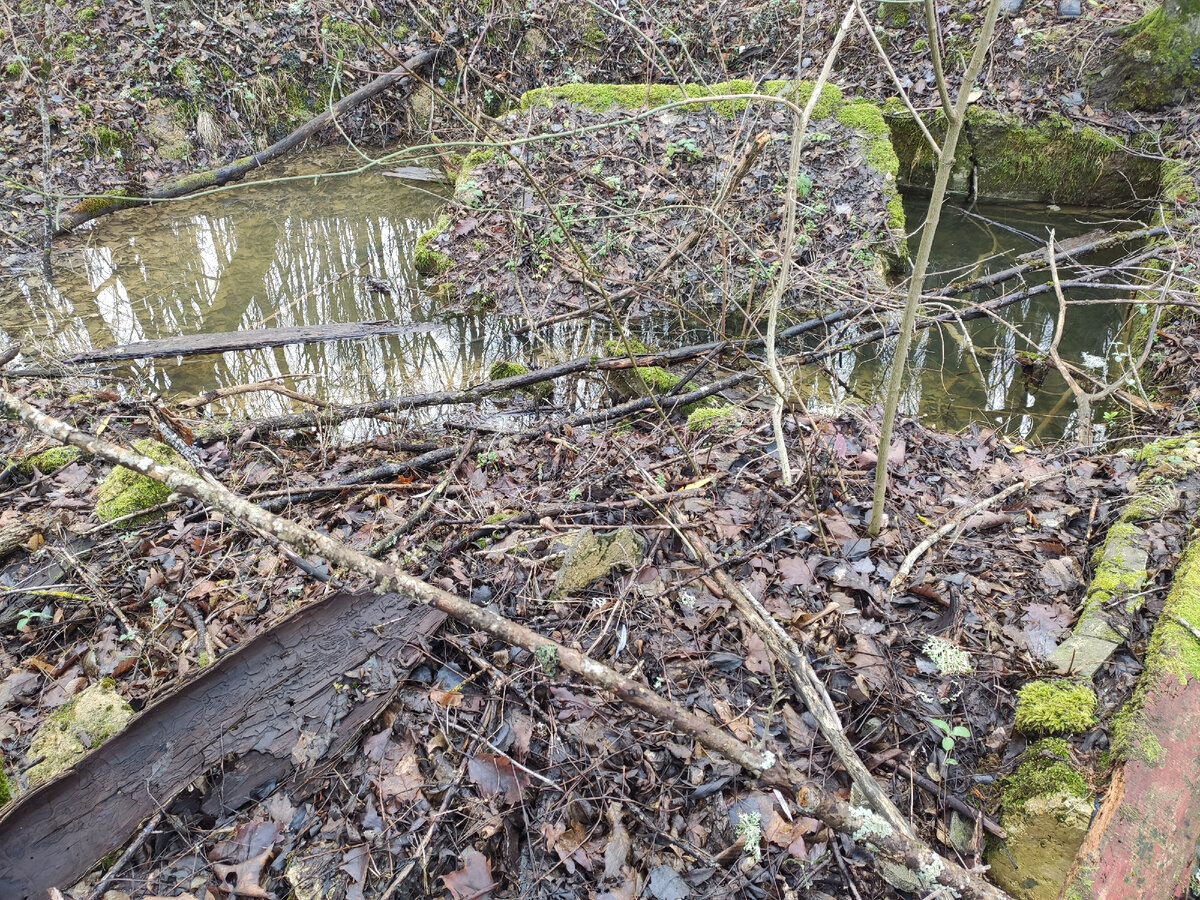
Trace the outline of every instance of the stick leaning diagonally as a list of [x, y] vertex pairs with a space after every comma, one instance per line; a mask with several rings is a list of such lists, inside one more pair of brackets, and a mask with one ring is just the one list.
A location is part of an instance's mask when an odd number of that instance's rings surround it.
[[374, 559], [326, 535], [266, 511], [224, 488], [76, 429], [72, 425], [45, 414], [6, 390], [0, 390], [0, 408], [48, 436], [168, 485], [174, 491], [205, 503], [236, 519], [268, 533], [306, 553], [315, 554], [370, 578], [381, 590], [395, 592], [439, 610], [467, 625], [534, 653], [553, 654], [561, 666], [639, 710], [668, 723], [709, 750], [726, 758], [769, 785], [789, 792], [803, 810], [839, 832], [848, 835], [881, 858], [904, 866], [920, 876], [929, 888], [944, 887], [967, 899], [1004, 900], [1009, 896], [974, 873], [944, 859], [918, 841], [901, 834], [870, 810], [854, 807], [826, 791], [772, 753], [759, 753], [706, 719], [654, 693], [648, 686], [629, 678], [576, 650], [544, 637], [523, 626], [415, 578], [387, 562]]

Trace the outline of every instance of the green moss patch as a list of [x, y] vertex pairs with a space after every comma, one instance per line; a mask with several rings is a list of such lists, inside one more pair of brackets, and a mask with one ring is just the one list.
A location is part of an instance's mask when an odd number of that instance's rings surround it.
[[415, 245], [414, 258], [414, 266], [420, 274], [428, 276], [437, 276], [443, 274], [449, 267], [451, 263], [450, 257], [430, 245], [448, 229], [450, 222], [450, 216], [445, 214], [439, 217], [437, 223], [418, 237]]
[[[496, 362], [489, 368], [488, 381], [498, 381], [523, 375], [528, 374], [530, 369], [522, 364], [510, 361], [502, 360]], [[554, 387], [552, 381], [545, 381], [515, 389], [525, 391], [539, 398], [543, 398], [552, 394]], [[502, 391], [502, 395], [512, 394], [512, 391]]]
[[686, 427], [689, 432], [700, 432], [713, 429], [732, 430], [740, 419], [743, 411], [737, 407], [725, 405], [695, 409], [687, 418]]
[[1034, 736], [1082, 733], [1097, 724], [1097, 701], [1095, 693], [1089, 686], [1069, 681], [1033, 681], [1020, 688], [1017, 697], [1015, 728], [1025, 734]]
[[50, 474], [78, 460], [82, 455], [82, 451], [72, 446], [60, 446], [51, 448], [25, 458], [18, 463], [18, 470], [25, 475], [31, 475], [35, 469], [45, 474]]
[[1085, 779], [1070, 764], [1070, 747], [1065, 739], [1046, 738], [1035, 743], [1027, 749], [1015, 773], [1005, 780], [1002, 790], [1002, 800], [1005, 808], [1018, 807], [1034, 797], [1063, 792], [1082, 798], [1091, 798], [1091, 791]]
[[129, 704], [118, 695], [111, 679], [106, 679], [87, 688], [54, 713], [38, 730], [31, 742], [28, 756], [42, 760], [28, 770], [27, 775], [31, 786], [47, 781], [74, 763], [89, 750], [123, 729], [134, 713]]
[[[167, 485], [117, 465], [101, 483], [97, 499], [96, 512], [101, 522], [108, 522], [134, 512], [156, 506], [165, 502], [172, 491]], [[185, 460], [164, 444], [148, 439], [142, 439], [134, 443], [134, 449], [161, 464], [191, 470]], [[132, 518], [123, 523], [129, 527], [135, 527], [162, 517], [164, 513], [160, 512]]]
[[[766, 82], [756, 86], [754, 82], [742, 79], [708, 85], [696, 84], [671, 85], [667, 84], [568, 84], [535, 89], [522, 95], [519, 108], [527, 110], [534, 106], [548, 106], [558, 102], [568, 102], [596, 112], [606, 111], [614, 105], [626, 109], [654, 108], [689, 99], [702, 100], [707, 97], [754, 94], [785, 97], [802, 107], [808, 102], [814, 88], [813, 83], [801, 82], [798, 87], [795, 82], [778, 80]], [[835, 86], [826, 84], [815, 106], [812, 117], [813, 121], [832, 115], [842, 103], [842, 92]], [[748, 99], [715, 100], [705, 104], [722, 115], [729, 116], [746, 108], [752, 101]]]

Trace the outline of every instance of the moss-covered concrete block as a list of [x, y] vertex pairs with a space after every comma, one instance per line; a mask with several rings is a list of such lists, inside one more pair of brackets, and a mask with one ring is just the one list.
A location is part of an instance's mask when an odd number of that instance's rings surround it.
[[1015, 724], [1018, 731], [1031, 736], [1078, 734], [1087, 731], [1097, 723], [1097, 698], [1091, 686], [1076, 682], [1039, 680], [1026, 684], [1018, 691]]
[[1016, 900], [1055, 900], [1061, 892], [1076, 854], [1086, 835], [1093, 810], [1091, 792], [1084, 778], [1070, 763], [1068, 745], [1064, 740], [1046, 739], [1036, 743], [1027, 750], [1015, 773], [1006, 780], [1002, 788], [1002, 811], [1001, 824], [1008, 836], [1004, 844], [991, 844], [986, 855], [992, 879]]
[[1154, 629], [1145, 657], [1145, 667], [1134, 696], [1112, 723], [1112, 750], [1119, 765], [1078, 861], [1077, 870], [1066, 896], [1076, 900], [1122, 897], [1180, 897], [1188, 894], [1200, 817], [1200, 780], [1195, 773], [1200, 751], [1200, 641], [1191, 629], [1200, 627], [1200, 541], [1194, 539], [1179, 560], [1163, 610]]
[[[1120, 205], [1157, 194], [1162, 182], [1162, 161], [1133, 151], [1092, 127], [1080, 126], [1063, 116], [1051, 115], [1033, 124], [1012, 114], [971, 106], [963, 139], [967, 145], [959, 147], [950, 181], [951, 192], [967, 193], [973, 172], [978, 175], [977, 194], [987, 199], [1051, 202], [1067, 205]], [[920, 187], [932, 186], [937, 161], [918, 125], [899, 101], [885, 103], [885, 119], [891, 131], [892, 143], [899, 159], [901, 181]], [[924, 117], [925, 126], [939, 143], [945, 134], [945, 118], [938, 112]]]
[[38, 730], [31, 741], [28, 757], [42, 760], [28, 770], [27, 776], [31, 786], [47, 781], [71, 765], [87, 752], [123, 729], [134, 713], [130, 705], [118, 695], [111, 679], [105, 679], [87, 688], [56, 711]]
[[[167, 485], [117, 465], [101, 483], [98, 494], [96, 508], [97, 517], [104, 523], [164, 503], [172, 491]], [[147, 438], [134, 443], [132, 448], [159, 463], [191, 471], [187, 462], [172, 449], [161, 443]], [[134, 527], [162, 517], [164, 513], [160, 512], [144, 516], [137, 516], [122, 523]]]
[[1102, 547], [1096, 554], [1093, 578], [1075, 627], [1071, 635], [1050, 654], [1048, 661], [1060, 673], [1089, 678], [1110, 658], [1112, 653], [1123, 641], [1119, 631], [1110, 622], [1109, 616], [1131, 611], [1138, 602], [1148, 578], [1148, 537], [1142, 529], [1130, 522], [1120, 521], [1111, 526]]

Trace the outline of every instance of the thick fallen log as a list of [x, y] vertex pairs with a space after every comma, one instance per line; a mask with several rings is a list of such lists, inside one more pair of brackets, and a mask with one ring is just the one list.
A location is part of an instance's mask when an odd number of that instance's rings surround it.
[[415, 55], [395, 69], [382, 75], [336, 103], [270, 147], [217, 169], [190, 174], [144, 194], [134, 194], [126, 189], [82, 200], [59, 221], [54, 235], [60, 236], [87, 222], [119, 210], [182, 197], [206, 189], [237, 181], [250, 172], [296, 147], [331, 123], [334, 119], [390, 87], [408, 81], [414, 72], [433, 62], [437, 57], [451, 49], [454, 44], [446, 44]]
[[444, 614], [393, 594], [336, 594], [303, 609], [204, 670], [182, 688], [136, 715], [123, 731], [89, 753], [64, 774], [18, 798], [0, 818], [0, 896], [8, 900], [42, 900], [51, 887], [67, 888], [100, 859], [116, 851], [134, 830], [202, 774], [233, 761], [214, 796], [227, 809], [236, 808], [262, 785], [283, 780], [296, 769], [306, 771], [342, 750], [388, 702], [399, 679], [421, 655], [420, 642], [444, 622]]
[[918, 875], [925, 889], [947, 888], [958, 897], [1003, 900], [1008, 896], [975, 873], [944, 859], [917, 840], [904, 835], [868, 808], [852, 806], [770, 751], [763, 752], [746, 745], [708, 719], [665, 698], [645, 684], [596, 661], [584, 653], [543, 636], [519, 624], [421, 580], [385, 561], [377, 560], [333, 538], [263, 510], [223, 487], [87, 434], [43, 413], [9, 392], [0, 390], [0, 407], [46, 435], [162, 482], [177, 492], [215, 508], [300, 550], [369, 577], [382, 591], [396, 591], [409, 600], [428, 605], [477, 630], [481, 630], [543, 658], [555, 659], [559, 665], [631, 706], [668, 724], [677, 734], [694, 739], [706, 749], [734, 763], [769, 788], [786, 791], [806, 814], [812, 815], [879, 858], [895, 863]]
[[337, 340], [355, 340], [388, 335], [408, 335], [436, 331], [442, 326], [432, 323], [398, 325], [385, 321], [361, 322], [251, 329], [240, 331], [190, 335], [173, 338], [137, 342], [118, 347], [88, 351], [68, 358], [65, 362], [69, 365], [104, 363], [149, 358], [183, 357], [303, 343], [312, 343]]

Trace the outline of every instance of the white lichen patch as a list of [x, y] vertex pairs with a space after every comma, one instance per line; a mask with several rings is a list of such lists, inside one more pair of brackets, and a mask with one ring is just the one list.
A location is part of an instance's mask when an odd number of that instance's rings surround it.
[[941, 675], [966, 675], [972, 672], [970, 656], [967, 652], [940, 638], [931, 635], [927, 640], [922, 648], [922, 653], [934, 663]]
[[872, 810], [865, 807], [851, 806], [851, 812], [860, 823], [851, 836], [854, 841], [860, 843], [871, 843], [874, 839], [891, 837], [894, 832], [892, 826], [884, 819]]

